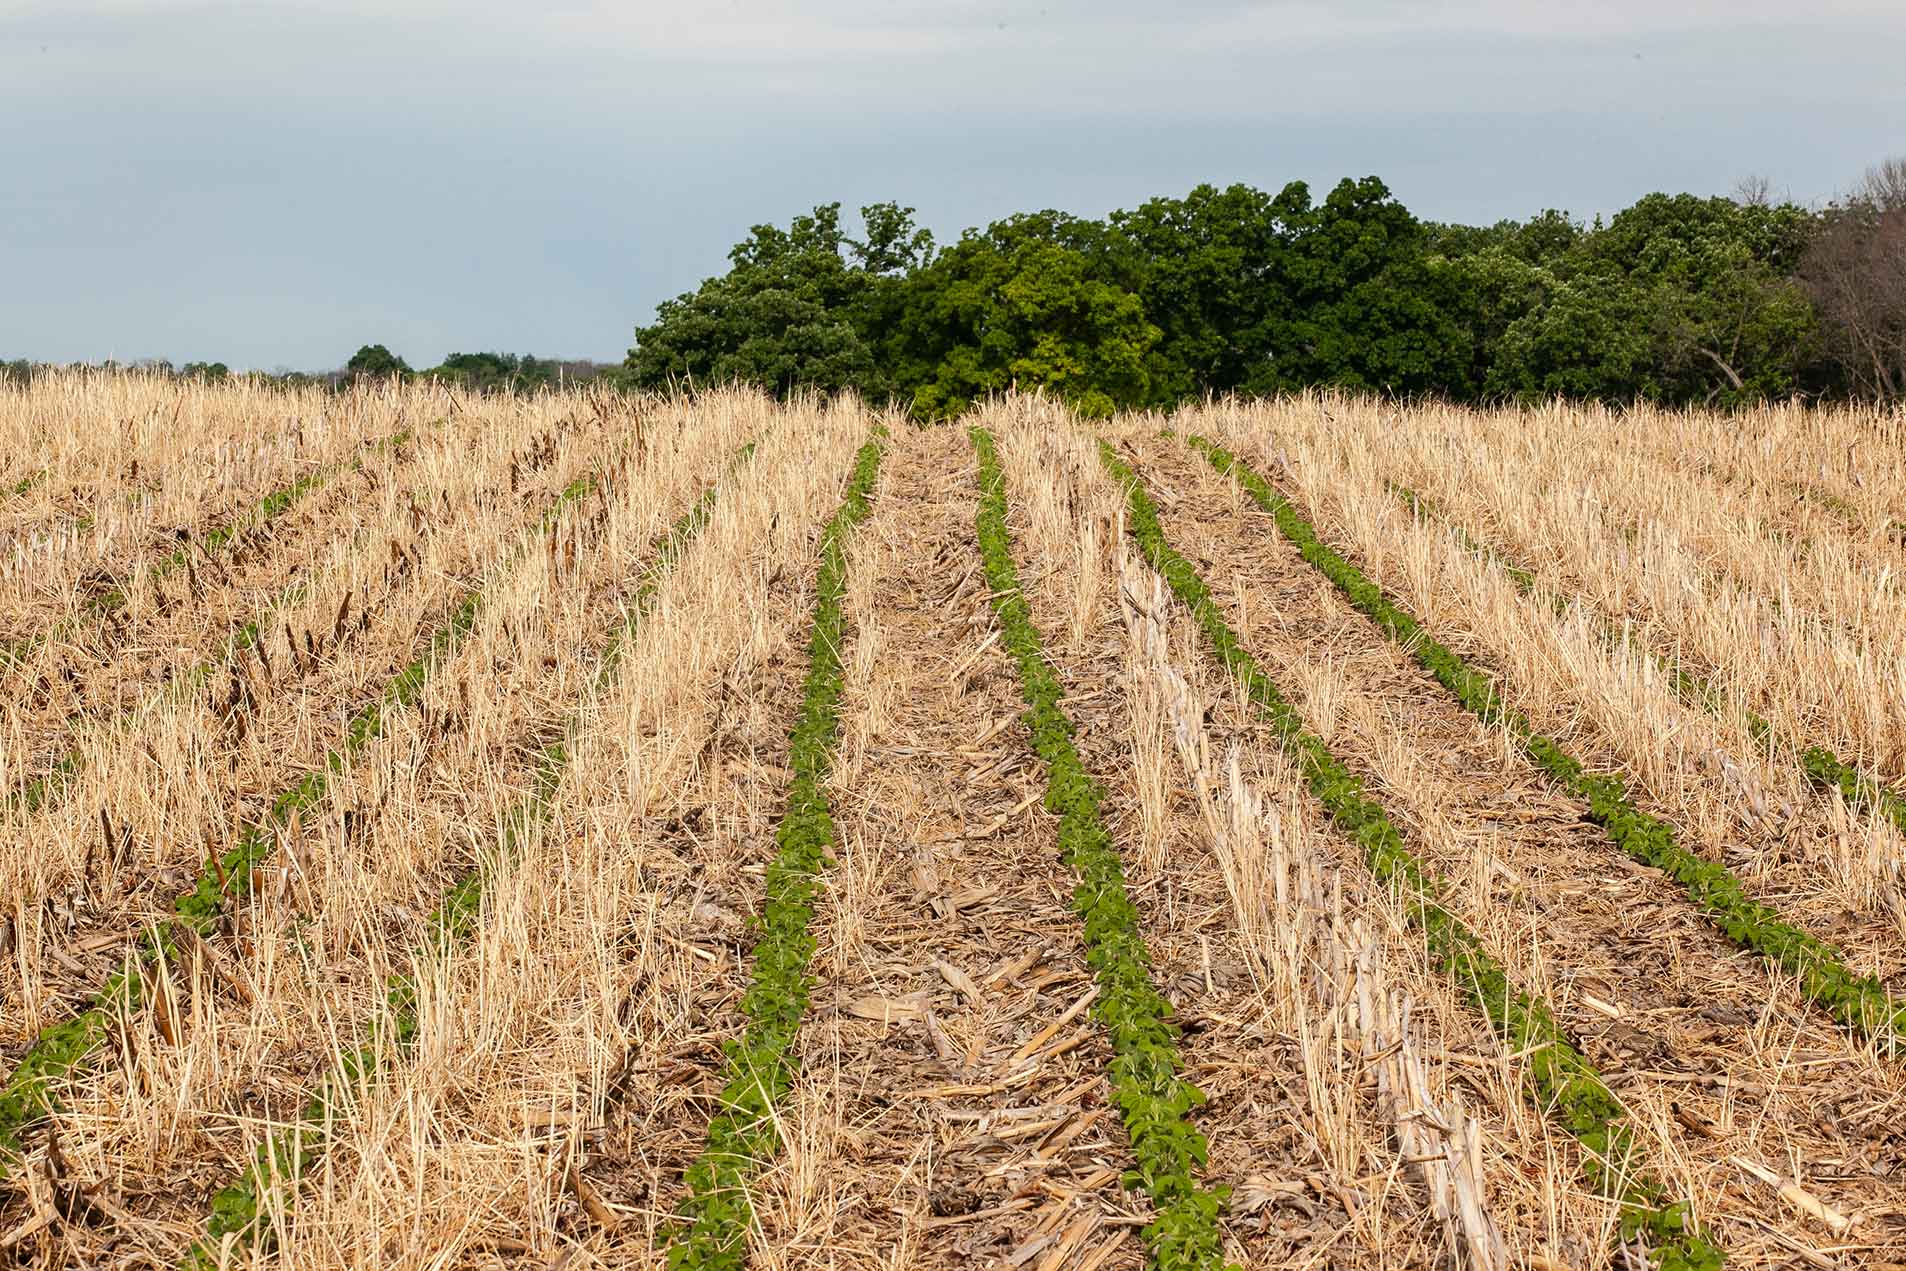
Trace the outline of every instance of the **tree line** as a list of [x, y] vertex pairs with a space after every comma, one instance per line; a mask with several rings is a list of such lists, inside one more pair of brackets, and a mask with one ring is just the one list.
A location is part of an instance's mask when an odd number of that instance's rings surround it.
[[[224, 362], [191, 362], [176, 366], [164, 359], [148, 359], [124, 365], [110, 360], [97, 365], [101, 371], [128, 369], [182, 379], [202, 379], [217, 382], [232, 378], [258, 379], [291, 386], [320, 386], [341, 390], [357, 384], [392, 379], [424, 379], [445, 382], [467, 391], [529, 393], [586, 383], [606, 374], [616, 377], [623, 374], [618, 366], [577, 359], [540, 358], [530, 354], [484, 353], [452, 353], [437, 366], [416, 370], [382, 343], [362, 345], [341, 369], [320, 372], [282, 371], [231, 371]], [[45, 365], [23, 360], [0, 362], [0, 383], [28, 383]]]
[[[1342, 181], [1320, 200], [1300, 181], [1273, 195], [1248, 185], [1204, 186], [1093, 220], [1052, 210], [1011, 216], [942, 246], [896, 202], [863, 206], [855, 235], [833, 202], [780, 226], [760, 225], [730, 251], [728, 271], [661, 305], [620, 366], [507, 353], [455, 353], [420, 371], [382, 344], [366, 344], [338, 371], [276, 373], [266, 379], [339, 388], [390, 377], [435, 379], [475, 392], [527, 392], [594, 381], [640, 390], [744, 381], [778, 394], [849, 391], [939, 419], [1010, 387], [1047, 389], [1093, 416], [1124, 408], [1166, 407], [1207, 394], [1271, 395], [1318, 385], [1467, 402], [1570, 398], [1729, 407], [1779, 399], [1906, 399], [1906, 158], [1874, 167], [1850, 193], [1816, 210], [1768, 198], [1764, 182], [1723, 198], [1651, 193], [1611, 217], [1586, 223], [1557, 210], [1483, 227], [1419, 220], [1376, 177]], [[233, 373], [222, 363], [135, 363], [146, 371], [219, 380]], [[0, 361], [0, 383], [31, 378], [35, 364]]]
[[759, 225], [730, 252], [727, 272], [660, 306], [653, 323], [640, 327], [618, 380], [636, 388], [745, 381], [776, 393], [853, 391], [942, 418], [1007, 387], [1045, 388], [1095, 416], [1120, 408], [1163, 407], [1208, 393], [1273, 394], [1319, 385], [1474, 402], [1565, 397], [1731, 407], [1769, 399], [1906, 396], [1906, 161], [1879, 166], [1851, 195], [1814, 211], [1748, 188], [1731, 198], [1651, 194], [1607, 219], [1586, 223], [1557, 211], [1483, 227], [1421, 221], [1375, 177], [1343, 181], [1320, 200], [1300, 181], [1273, 195], [1246, 185], [1208, 186], [1095, 220], [1049, 211], [1010, 216], [942, 247], [895, 202], [863, 207], [858, 237], [844, 226], [838, 202], [779, 226]]
[[451, 353], [437, 366], [414, 372], [405, 360], [381, 344], [361, 346], [338, 374], [339, 381], [348, 382], [395, 377], [402, 379], [418, 378], [442, 381], [467, 390], [486, 393], [503, 392], [527, 393], [585, 383], [618, 368], [580, 359], [539, 358], [530, 354], [485, 353]]

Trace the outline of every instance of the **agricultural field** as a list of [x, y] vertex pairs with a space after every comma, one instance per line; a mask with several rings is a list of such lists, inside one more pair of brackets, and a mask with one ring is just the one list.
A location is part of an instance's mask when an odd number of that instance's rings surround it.
[[1906, 419], [1851, 410], [1700, 414], [1555, 407], [1489, 412], [1312, 394], [1094, 422], [1022, 395], [930, 429], [857, 403], [576, 393], [484, 398], [429, 384], [333, 393], [70, 373], [0, 397], [0, 1268], [1067, 1268], [1906, 1269]]

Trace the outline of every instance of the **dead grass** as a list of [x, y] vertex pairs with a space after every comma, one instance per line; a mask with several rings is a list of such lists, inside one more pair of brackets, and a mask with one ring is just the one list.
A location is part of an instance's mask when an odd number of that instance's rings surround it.
[[[79, 748], [66, 799], [0, 813], [0, 1065], [71, 1006], [275, 791], [337, 746], [340, 728], [474, 585], [487, 596], [471, 638], [280, 841], [253, 894], [151, 982], [155, 1005], [126, 1017], [0, 1192], [0, 1266], [171, 1267], [204, 1227], [204, 1203], [383, 1020], [390, 976], [418, 986], [416, 1037], [383, 1045], [378, 1079], [340, 1110], [308, 1175], [271, 1193], [271, 1249], [231, 1250], [232, 1267], [657, 1267], [733, 1034], [799, 699], [816, 537], [873, 414], [857, 403], [774, 405], [744, 392], [637, 402], [574, 394], [458, 402], [430, 389], [329, 396], [123, 378], [57, 379], [0, 394], [0, 447], [47, 474], [0, 511], [0, 633], [74, 624], [10, 675], [0, 711], [0, 776], [10, 788]], [[1638, 647], [1610, 646], [1592, 616], [1631, 620], [1637, 643], [1683, 651], [1757, 708], [1899, 775], [1906, 767], [1896, 578], [1906, 555], [1881, 532], [1906, 462], [1898, 420], [1791, 410], [1735, 417], [1411, 410], [1334, 398], [1191, 411], [1170, 423], [1221, 437], [1271, 473], [1342, 547], [1573, 749], [1635, 774], [1647, 804], [1869, 970], [1906, 971], [1906, 929], [1890, 918], [1906, 850], [1895, 831], [1803, 786], [1733, 718], [1689, 710]], [[1046, 401], [1015, 397], [982, 412], [1005, 462], [1021, 576], [1114, 833], [1200, 1108], [1230, 1256], [1246, 1267], [1619, 1267], [1612, 1206], [1582, 1189], [1578, 1145], [1525, 1100], [1521, 1064], [1466, 1006], [1183, 617], [1125, 552], [1119, 494], [1078, 422]], [[843, 738], [829, 790], [842, 836], [815, 921], [814, 999], [778, 1158], [757, 1175], [752, 1266], [1135, 1268], [1147, 1213], [1117, 1181], [1129, 1161], [1078, 921], [973, 544], [974, 460], [962, 434], [895, 424], [871, 520], [851, 539]], [[1452, 906], [1609, 1076], [1658, 1172], [1745, 1268], [1906, 1266], [1906, 1092], [1897, 1061], [1856, 1044], [1694, 918], [1672, 886], [1628, 861], [1293, 554], [1250, 503], [1146, 416], [1114, 423], [1234, 628], [1449, 883]], [[414, 424], [415, 440], [312, 494], [223, 566], [154, 579], [171, 530], [212, 526], [295, 474], [365, 455], [364, 442]], [[665, 579], [612, 681], [591, 683], [655, 540], [753, 438], [704, 531]], [[1388, 493], [1384, 479], [1407, 482], [1595, 611], [1556, 616]], [[546, 824], [506, 855], [498, 828], [528, 792], [539, 746], [568, 732], [574, 747]], [[475, 937], [437, 952], [425, 932], [445, 889], [476, 870], [485, 886]], [[101, 578], [129, 585], [123, 631], [77, 622]], [[592, 470], [606, 479], [541, 536], [523, 537], [558, 488]], [[233, 625], [266, 611], [265, 662], [224, 652]]]
[[[1332, 537], [1456, 650], [1507, 677], [1512, 697], [1567, 746], [1599, 765], [1624, 767], [1688, 841], [1784, 902], [1850, 951], [1859, 970], [1897, 977], [1906, 962], [1906, 841], [1882, 814], [1857, 812], [1806, 782], [1788, 754], [1769, 751], [1738, 711], [1716, 715], [1683, 701], [1650, 656], [1648, 645], [1691, 654], [1697, 669], [1711, 666], [1728, 693], [1798, 736], [1870, 762], [1900, 745], [1905, 695], [1885, 685], [1905, 673], [1906, 628], [1873, 627], [1856, 638], [1731, 585], [1709, 590], [1665, 530], [1650, 530], [1645, 548], [1630, 551], [1599, 509], [1611, 486], [1605, 478], [1572, 475], [1566, 450], [1546, 473], [1548, 494], [1498, 461], [1483, 464], [1487, 435], [1435, 447], [1442, 469], [1406, 461], [1407, 429], [1388, 428], [1376, 408], [1333, 403], [1329, 427], [1290, 405], [1253, 414], [1222, 408], [1181, 421], [1236, 443], [1271, 469]], [[1470, 554], [1434, 520], [1419, 527], [1385, 481], [1410, 483], [1484, 537], [1501, 534], [1515, 554], [1543, 569], [1560, 556], [1576, 562], [1556, 585], [1601, 611], [1559, 614], [1519, 595], [1505, 574]], [[1511, 536], [1512, 511], [1544, 502], [1557, 511], [1541, 535]], [[1662, 508], [1700, 506], [1704, 498], [1662, 483], [1658, 463], [1648, 478]], [[1600, 615], [1650, 624], [1631, 644], [1608, 644]], [[1643, 594], [1673, 596], [1656, 609], [1631, 612]], [[1473, 417], [1450, 412], [1442, 420], [1453, 427]], [[1478, 503], [1484, 489], [1504, 496]], [[1754, 551], [1737, 543], [1739, 560]]]

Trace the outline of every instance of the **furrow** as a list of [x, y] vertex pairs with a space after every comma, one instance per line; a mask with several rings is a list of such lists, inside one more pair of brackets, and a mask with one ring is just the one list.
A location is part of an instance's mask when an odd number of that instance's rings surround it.
[[887, 430], [878, 424], [857, 454], [841, 507], [823, 531], [803, 701], [790, 743], [788, 807], [775, 833], [777, 854], [767, 868], [750, 984], [741, 1006], [743, 1033], [728, 1046], [719, 1113], [710, 1121], [705, 1148], [687, 1173], [690, 1194], [679, 1210], [682, 1225], [669, 1244], [668, 1263], [673, 1268], [725, 1268], [743, 1266], [746, 1235], [753, 1219], [746, 1186], [750, 1177], [780, 1150], [776, 1111], [795, 1075], [795, 1044], [810, 996], [808, 969], [815, 945], [809, 930], [821, 873], [837, 844], [826, 784], [838, 741], [845, 638], [846, 540], [867, 516]]
[[1721, 1267], [1722, 1253], [1690, 1221], [1684, 1205], [1672, 1197], [1647, 1163], [1621, 1105], [1602, 1076], [1561, 1029], [1549, 1004], [1518, 987], [1481, 939], [1445, 905], [1444, 885], [1422, 864], [1382, 805], [1364, 795], [1361, 782], [1301, 717], [1231, 628], [1198, 570], [1166, 541], [1155, 504], [1134, 472], [1108, 445], [1101, 452], [1106, 466], [1126, 488], [1130, 511], [1128, 528], [1146, 558], [1199, 623], [1213, 652], [1234, 676], [1301, 767], [1310, 790], [1361, 851], [1374, 877], [1394, 889], [1422, 931], [1434, 958], [1496, 1030], [1509, 1050], [1526, 1060], [1530, 1098], [1579, 1140], [1590, 1185], [1621, 1200], [1621, 1241], [1643, 1243], [1652, 1265], [1666, 1271]]
[[1073, 898], [1085, 930], [1087, 957], [1100, 989], [1093, 1014], [1110, 1035], [1115, 1056], [1109, 1074], [1135, 1159], [1124, 1181], [1152, 1199], [1156, 1215], [1143, 1231], [1152, 1266], [1163, 1268], [1220, 1268], [1224, 1263], [1218, 1217], [1225, 1195], [1200, 1186], [1197, 1176], [1208, 1160], [1208, 1146], [1188, 1116], [1204, 1099], [1198, 1088], [1182, 1077], [1170, 1006], [1148, 974], [1149, 958], [1119, 851], [1101, 818], [1102, 790], [1086, 770], [1072, 739], [1073, 727], [1060, 705], [1065, 692], [1044, 656], [1042, 641], [1020, 587], [998, 452], [992, 434], [976, 426], [971, 433], [980, 461], [980, 504], [976, 532], [1004, 646], [1018, 664], [1031, 744], [1048, 770], [1047, 809], [1060, 817], [1059, 850], [1081, 877]]
[[1323, 542], [1294, 506], [1232, 453], [1195, 435], [1190, 441], [1221, 474], [1233, 476], [1314, 568], [1392, 639], [1402, 644], [1462, 705], [1486, 723], [1505, 727], [1532, 761], [1564, 789], [1587, 805], [1588, 814], [1607, 831], [1612, 842], [1639, 863], [1664, 870], [1682, 884], [1690, 901], [1727, 937], [1796, 975], [1806, 996], [1843, 1024], [1890, 1047], [1906, 1036], [1906, 1004], [1892, 997], [1877, 977], [1854, 974], [1837, 947], [1787, 922], [1775, 909], [1750, 897], [1741, 881], [1726, 867], [1695, 855], [1678, 842], [1674, 826], [1636, 808], [1619, 776], [1593, 774], [1551, 738], [1537, 732], [1526, 715], [1504, 703], [1495, 685], [1438, 641], [1357, 568]]

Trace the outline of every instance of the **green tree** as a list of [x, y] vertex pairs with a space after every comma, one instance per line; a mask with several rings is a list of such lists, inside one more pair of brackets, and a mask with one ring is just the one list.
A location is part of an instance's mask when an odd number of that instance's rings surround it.
[[1151, 399], [1165, 406], [1206, 392], [1233, 392], [1250, 383], [1270, 357], [1270, 332], [1274, 316], [1289, 309], [1277, 272], [1277, 261], [1286, 244], [1269, 195], [1241, 183], [1220, 191], [1211, 185], [1199, 185], [1182, 199], [1159, 198], [1110, 216], [1125, 277], [1161, 336], [1150, 357]]
[[356, 380], [393, 377], [408, 378], [412, 372], [405, 360], [392, 352], [382, 343], [362, 346], [346, 363], [344, 371], [349, 378]]
[[1136, 296], [1106, 276], [1111, 266], [1110, 241], [1102, 227], [1051, 212], [997, 222], [983, 234], [971, 231], [912, 277], [896, 355], [896, 379], [917, 412], [929, 417], [952, 416], [986, 395], [1012, 389], [1050, 388], [1087, 416], [1104, 416], [1119, 408], [1146, 404], [1150, 395], [1149, 355], [1161, 336]]
[[1545, 301], [1506, 326], [1482, 388], [1488, 395], [1529, 400], [1555, 396], [1618, 400], [1661, 395], [1652, 374], [1650, 294], [1619, 274], [1593, 274], [1554, 284]]
[[1450, 392], [1469, 363], [1469, 334], [1456, 319], [1447, 278], [1432, 270], [1424, 228], [1376, 177], [1341, 181], [1321, 204], [1313, 205], [1305, 182], [1289, 183], [1271, 204], [1287, 241], [1270, 272], [1287, 306], [1269, 325], [1266, 355], [1244, 388], [1261, 394], [1323, 383], [1395, 393]]
[[861, 209], [867, 237], [854, 241], [842, 229], [838, 202], [794, 219], [787, 229], [760, 224], [730, 252], [731, 270], [658, 307], [655, 323], [639, 328], [626, 365], [628, 378], [640, 387], [660, 387], [673, 383], [751, 383], [783, 396], [802, 388], [831, 392], [852, 388], [876, 397], [890, 390], [874, 351], [883, 329], [895, 319], [904, 276], [932, 256], [931, 234], [912, 225], [912, 210], [888, 202]]
[[[1622, 400], [1637, 398], [1677, 404], [1735, 405], [1799, 392], [1817, 355], [1813, 308], [1788, 275], [1801, 258], [1814, 223], [1809, 213], [1790, 204], [1770, 205], [1688, 195], [1650, 194], [1600, 225], [1573, 236], [1555, 235], [1561, 251], [1543, 254], [1538, 273], [1511, 297], [1514, 304], [1536, 304], [1497, 333], [1471, 309], [1470, 320], [1491, 343], [1486, 391], [1526, 398], [1557, 394]], [[1472, 256], [1461, 263], [1475, 281], [1500, 264]]]

